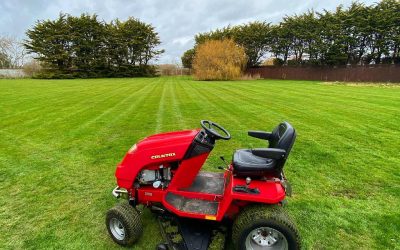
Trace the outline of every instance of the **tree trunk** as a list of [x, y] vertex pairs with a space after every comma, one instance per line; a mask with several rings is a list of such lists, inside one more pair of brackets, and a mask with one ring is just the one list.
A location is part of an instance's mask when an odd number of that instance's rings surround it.
[[397, 55], [398, 46], [396, 45], [395, 44], [394, 49], [392, 56], [392, 62], [390, 63], [394, 64], [395, 63], [396, 53]]

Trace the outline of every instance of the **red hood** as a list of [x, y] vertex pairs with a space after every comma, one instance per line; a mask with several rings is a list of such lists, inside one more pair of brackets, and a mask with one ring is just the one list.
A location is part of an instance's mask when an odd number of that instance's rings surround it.
[[116, 172], [117, 181], [119, 186], [127, 189], [132, 186], [134, 179], [142, 168], [149, 165], [159, 165], [168, 162], [178, 161], [182, 160], [187, 150], [200, 130], [191, 130], [163, 133], [150, 136], [143, 139], [130, 149], [122, 161], [118, 166]]
[[199, 131], [199, 129], [195, 129], [197, 130], [188, 130], [164, 133], [152, 135], [143, 139], [136, 144], [137, 150], [144, 150], [150, 148], [155, 149], [153, 148], [167, 147], [165, 146], [180, 145], [185, 144], [190, 145]]

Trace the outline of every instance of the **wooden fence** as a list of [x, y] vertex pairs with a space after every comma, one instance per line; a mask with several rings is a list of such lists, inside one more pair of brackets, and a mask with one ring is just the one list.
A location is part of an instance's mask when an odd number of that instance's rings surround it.
[[246, 74], [253, 75], [260, 75], [261, 78], [278, 79], [303, 80], [335, 81], [352, 82], [393, 82], [400, 83], [400, 65], [369, 65], [365, 66], [352, 66], [330, 67], [305, 67], [283, 66], [267, 66], [247, 69]]

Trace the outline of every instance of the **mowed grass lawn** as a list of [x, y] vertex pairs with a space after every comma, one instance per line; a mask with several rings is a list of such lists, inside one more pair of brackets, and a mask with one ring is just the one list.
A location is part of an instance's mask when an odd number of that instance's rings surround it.
[[[104, 221], [106, 211], [117, 202], [110, 194], [115, 185], [114, 173], [116, 165], [136, 141], [154, 133], [199, 127], [200, 119], [207, 119], [220, 123], [232, 133], [231, 141], [219, 141], [203, 169], [210, 171], [218, 171], [216, 167], [222, 164], [217, 156], [224, 155], [229, 159], [236, 148], [264, 146], [264, 142], [247, 136], [247, 129], [270, 130], [281, 121], [287, 120], [297, 129], [298, 137], [285, 168], [287, 176], [293, 185], [294, 194], [286, 208], [295, 220], [301, 233], [305, 249], [399, 249], [400, 241], [400, 87], [353, 86], [325, 84], [317, 82], [268, 80], [221, 82], [200, 82], [185, 78], [170, 78], [144, 79], [46, 80], [0, 80], [0, 249], [118, 249], [107, 234]], [[149, 212], [144, 212], [145, 231], [143, 236], [134, 249], [154, 249], [161, 239], [156, 222]]]

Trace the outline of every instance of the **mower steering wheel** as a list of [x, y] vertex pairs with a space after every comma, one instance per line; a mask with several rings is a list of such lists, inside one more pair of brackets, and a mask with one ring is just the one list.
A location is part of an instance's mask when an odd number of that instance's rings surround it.
[[[225, 140], [229, 140], [231, 137], [230, 133], [224, 128], [218, 124], [211, 121], [205, 120], [201, 120], [201, 126], [210, 137], [216, 140], [221, 139]], [[215, 128], [223, 132], [224, 135], [222, 135], [214, 129]]]

